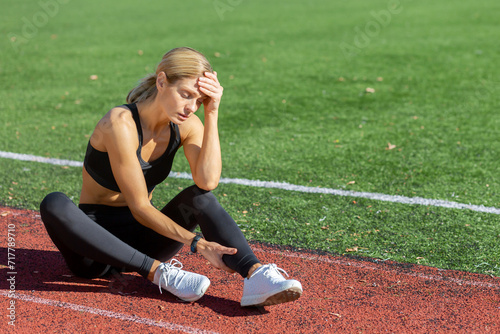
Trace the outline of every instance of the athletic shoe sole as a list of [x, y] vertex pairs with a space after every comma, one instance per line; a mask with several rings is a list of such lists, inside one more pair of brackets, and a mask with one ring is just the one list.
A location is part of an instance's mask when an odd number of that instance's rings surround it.
[[177, 297], [180, 299], [186, 302], [193, 302], [199, 300], [205, 293], [209, 287], [210, 285], [210, 281], [208, 281], [208, 285], [207, 283], [204, 287], [202, 287], [201, 291], [201, 295], [195, 296], [191, 298], [187, 299], [188, 298], [183, 298]]
[[242, 299], [241, 304], [242, 307], [254, 307], [274, 305], [293, 301], [299, 298], [302, 294], [302, 289], [299, 287], [292, 287], [285, 290], [279, 290], [271, 293], [271, 296], [268, 297], [264, 296], [250, 296], [246, 299]]

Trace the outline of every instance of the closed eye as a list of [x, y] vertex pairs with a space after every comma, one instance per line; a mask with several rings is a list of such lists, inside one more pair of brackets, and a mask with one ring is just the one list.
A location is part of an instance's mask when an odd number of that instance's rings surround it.
[[186, 90], [182, 90], [178, 93], [180, 93], [181, 98], [190, 100], [193, 99], [197, 99], [197, 103], [198, 103], [202, 104], [205, 100], [207, 97], [206, 95], [194, 94], [191, 92]]

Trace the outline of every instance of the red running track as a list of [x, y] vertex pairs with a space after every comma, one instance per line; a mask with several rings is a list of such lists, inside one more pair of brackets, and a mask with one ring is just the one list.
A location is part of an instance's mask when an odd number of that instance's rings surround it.
[[[262, 261], [276, 263], [304, 285], [304, 295], [295, 302], [261, 308], [241, 308], [239, 304], [243, 283], [240, 277], [211, 268], [201, 256], [189, 253], [185, 247], [177, 257], [184, 265], [186, 270], [197, 271], [208, 276], [212, 283], [206, 295], [196, 303], [184, 303], [167, 293], [159, 294], [158, 287], [135, 274], [123, 274], [100, 279], [83, 279], [72, 276], [44, 230], [38, 212], [0, 207], [0, 218], [3, 228], [1, 253], [3, 278], [0, 284], [1, 310], [0, 333], [106, 333], [377, 333], [385, 332], [396, 333], [500, 333], [500, 278], [464, 272], [443, 270], [422, 266], [340, 256], [325, 255], [254, 244], [257, 255]], [[9, 253], [15, 253], [15, 299], [10, 295], [9, 269], [6, 264]], [[15, 227], [15, 251], [7, 251], [8, 225]], [[15, 326], [9, 325], [9, 305], [15, 304]]]

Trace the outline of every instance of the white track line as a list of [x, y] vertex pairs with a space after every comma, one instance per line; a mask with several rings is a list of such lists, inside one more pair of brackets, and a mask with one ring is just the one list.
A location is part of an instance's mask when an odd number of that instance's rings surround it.
[[[121, 320], [134, 322], [149, 326], [153, 326], [186, 333], [201, 334], [218, 334], [214, 332], [176, 324], [163, 321], [159, 322], [155, 320], [131, 315], [104, 310], [86, 306], [71, 303], [48, 299], [22, 294], [16, 292], [13, 298], [15, 298], [23, 301], [30, 302], [68, 309], [75, 311], [88, 313]], [[9, 295], [9, 290], [0, 290], [0, 295], [6, 297], [12, 298]]]
[[78, 161], [68, 160], [64, 160], [37, 156], [25, 154], [16, 153], [0, 151], [0, 158], [5, 158], [17, 160], [22, 161], [28, 161], [44, 163], [55, 165], [59, 165], [77, 167], [83, 167], [83, 163]]
[[[283, 182], [266, 181], [230, 178], [221, 178], [220, 183], [240, 185], [264, 188], [269, 188], [308, 193], [328, 194], [333, 195], [360, 198], [404, 204], [430, 206], [458, 209], [467, 209], [478, 212], [482, 212], [496, 214], [500, 214], [500, 208], [490, 207], [486, 207], [483, 205], [478, 205], [466, 204], [442, 200], [429, 199], [418, 197], [409, 197], [376, 193], [349, 191], [329, 188], [311, 187], [296, 185]], [[6, 158], [24, 161], [31, 161], [56, 165], [79, 167], [83, 166], [82, 162], [70, 160], [63, 160], [9, 152], [0, 151], [0, 158]], [[183, 172], [171, 172], [169, 176], [174, 178], [187, 179], [192, 179], [191, 174]]]
[[[423, 279], [435, 281], [450, 282], [459, 285], [468, 285], [489, 288], [500, 289], [500, 282], [499, 284], [476, 281], [466, 280], [443, 276], [433, 275], [415, 272], [405, 272], [394, 269], [384, 267], [369, 265], [362, 262], [352, 262], [340, 259], [332, 259], [325, 256], [304, 255], [304, 254], [286, 251], [263, 250], [254, 246], [252, 248], [254, 252], [261, 252], [267, 254], [272, 254], [278, 256], [283, 256], [293, 258], [297, 258], [302, 260], [323, 262], [330, 264], [334, 264], [353, 267], [363, 269], [388, 272]], [[379, 262], [384, 262], [383, 260], [379, 260]], [[442, 270], [445, 272], [448, 270]]]

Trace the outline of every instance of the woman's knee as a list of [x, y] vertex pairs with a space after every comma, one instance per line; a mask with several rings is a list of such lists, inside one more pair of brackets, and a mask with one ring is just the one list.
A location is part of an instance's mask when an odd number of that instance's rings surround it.
[[217, 199], [213, 193], [209, 191], [202, 189], [195, 185], [191, 186], [193, 187], [188, 188], [192, 191], [193, 196], [192, 200], [194, 208], [197, 210], [203, 211], [210, 208], [211, 209], [215, 207], [220, 205]]
[[43, 221], [46, 225], [47, 222], [52, 220], [52, 218], [57, 216], [59, 212], [63, 211], [66, 206], [70, 203], [74, 205], [74, 204], [64, 193], [58, 192], [54, 192], [47, 195], [43, 200], [40, 205], [40, 213]]
[[187, 229], [194, 229], [199, 223], [200, 218], [208, 215], [212, 215], [213, 212], [219, 212], [221, 207], [217, 199], [210, 191], [204, 190], [194, 185], [185, 189], [180, 193], [163, 208], [161, 212], [173, 220], [178, 224]]
[[58, 207], [63, 203], [69, 200], [70, 202], [70, 200], [64, 193], [58, 192], [55, 192], [48, 194], [43, 200], [40, 205], [40, 210], [47, 211], [52, 211]]

